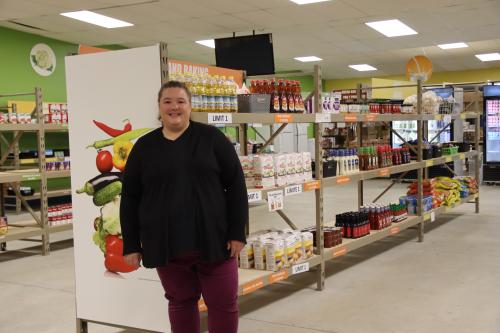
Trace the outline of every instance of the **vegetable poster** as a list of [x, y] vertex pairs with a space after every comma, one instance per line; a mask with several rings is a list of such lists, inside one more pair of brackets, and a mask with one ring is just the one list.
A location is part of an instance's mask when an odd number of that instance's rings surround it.
[[161, 84], [159, 46], [148, 47], [66, 57], [66, 72], [69, 118], [70, 151], [72, 164], [71, 176], [74, 217], [74, 239], [77, 318], [159, 332], [170, 332], [167, 313], [168, 304], [155, 270], [131, 267], [125, 263], [122, 255], [123, 247], [119, 213], [122, 175], [129, 153], [139, 138], [160, 125], [158, 121], [157, 93]]

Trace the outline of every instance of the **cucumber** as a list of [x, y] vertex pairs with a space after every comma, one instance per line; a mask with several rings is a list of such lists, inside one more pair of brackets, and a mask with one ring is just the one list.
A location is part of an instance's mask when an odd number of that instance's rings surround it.
[[122, 185], [121, 181], [114, 181], [94, 193], [93, 197], [93, 201], [96, 206], [102, 206], [113, 200], [117, 195], [121, 194], [122, 186]]
[[76, 193], [80, 194], [81, 193], [85, 193], [89, 195], [93, 195], [108, 185], [114, 182], [121, 180], [121, 172], [108, 172], [99, 175], [90, 180], [86, 182], [82, 188], [77, 190]]

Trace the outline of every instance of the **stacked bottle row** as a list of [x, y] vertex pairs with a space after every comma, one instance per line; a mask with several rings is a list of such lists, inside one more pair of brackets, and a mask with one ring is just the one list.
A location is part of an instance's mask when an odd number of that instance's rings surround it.
[[393, 217], [392, 212], [390, 205], [375, 204], [371, 204], [360, 207], [360, 212], [367, 214], [369, 221], [371, 230], [380, 230], [389, 227], [393, 221]]
[[358, 152], [360, 169], [363, 170], [370, 170], [387, 167], [395, 165], [407, 164], [410, 163], [410, 153], [408, 148], [394, 149], [387, 145], [381, 145], [377, 146], [360, 147]]
[[267, 94], [271, 95], [270, 100], [270, 106], [269, 111], [272, 113], [302, 113], [305, 111], [305, 107], [301, 92], [301, 86], [299, 81], [283, 80], [278, 80], [273, 79], [269, 80], [251, 80], [250, 93]]
[[359, 238], [370, 234], [370, 225], [369, 214], [362, 212], [349, 212], [336, 215], [336, 221], [335, 226], [341, 228], [342, 228], [342, 233], [344, 238]]
[[238, 107], [237, 102], [237, 85], [232, 76], [227, 78], [224, 76], [204, 74], [178, 73], [174, 73], [170, 75], [170, 79], [173, 80], [184, 82], [191, 92], [191, 107], [193, 112], [236, 112]]
[[324, 156], [324, 161], [336, 161], [336, 175], [347, 175], [354, 174], [360, 171], [360, 161], [356, 149], [339, 149], [337, 150], [329, 150], [326, 156]]

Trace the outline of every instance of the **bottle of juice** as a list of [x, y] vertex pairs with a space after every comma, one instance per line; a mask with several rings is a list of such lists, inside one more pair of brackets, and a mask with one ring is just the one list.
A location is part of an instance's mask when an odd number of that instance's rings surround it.
[[237, 85], [235, 81], [234, 82], [234, 77], [230, 76], [229, 75], [228, 81], [230, 104], [230, 112], [237, 112], [238, 107], [237, 96]]
[[283, 80], [279, 80], [278, 83], [278, 88], [280, 104], [280, 112], [287, 112], [288, 110], [288, 102], [286, 94], [284, 82]]
[[286, 92], [287, 96], [288, 112], [293, 113], [295, 113], [296, 112], [294, 99], [293, 94], [293, 89], [292, 82], [290, 81], [286, 81]]
[[270, 111], [271, 113], [275, 113], [280, 112], [280, 100], [278, 86], [276, 83], [277, 82], [273, 79], [271, 82], [271, 88], [272, 90], [270, 102]]

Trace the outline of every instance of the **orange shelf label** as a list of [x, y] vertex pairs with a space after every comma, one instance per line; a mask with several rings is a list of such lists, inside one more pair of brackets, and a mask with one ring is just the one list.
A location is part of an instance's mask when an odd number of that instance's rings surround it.
[[264, 287], [264, 282], [262, 278], [258, 278], [260, 279], [257, 279], [245, 284], [242, 289], [242, 294], [245, 295], [253, 292], [263, 287]]
[[398, 233], [399, 233], [400, 229], [400, 227], [396, 226], [397, 227], [392, 227], [389, 232], [390, 235], [394, 235]]
[[383, 177], [386, 176], [390, 175], [390, 171], [389, 168], [383, 168], [379, 170], [379, 176]]
[[275, 283], [280, 281], [285, 280], [288, 278], [288, 271], [286, 270], [284, 270], [271, 275], [269, 278], [269, 282], [270, 284]]
[[333, 251], [333, 258], [336, 258], [346, 254], [347, 252], [347, 248], [343, 246]]
[[206, 312], [208, 309], [203, 299], [200, 299], [198, 303], [200, 313], [201, 312]]
[[337, 184], [345, 184], [349, 182], [350, 182], [350, 177], [346, 176], [338, 176], [336, 180]]
[[312, 182], [304, 183], [303, 188], [304, 191], [310, 191], [315, 190], [320, 188], [320, 182], [318, 181], [310, 181]]
[[293, 121], [293, 115], [289, 114], [276, 114], [275, 117], [275, 122], [278, 123], [289, 123]]
[[347, 122], [357, 122], [357, 116], [350, 116], [346, 115], [344, 118], [344, 121]]
[[377, 116], [374, 114], [369, 114], [365, 116], [365, 121], [375, 121]]

